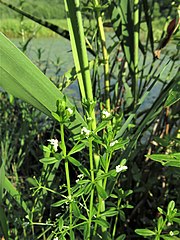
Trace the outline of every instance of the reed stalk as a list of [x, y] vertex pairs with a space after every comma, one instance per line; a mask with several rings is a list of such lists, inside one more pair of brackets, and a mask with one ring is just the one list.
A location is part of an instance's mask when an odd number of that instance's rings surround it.
[[109, 56], [106, 45], [106, 39], [103, 24], [103, 22], [100, 10], [100, 5], [98, 0], [94, 0], [94, 7], [96, 11], [97, 24], [99, 33], [100, 33], [101, 46], [103, 55], [104, 71], [104, 79], [105, 97], [105, 105], [108, 112], [110, 112], [111, 107], [110, 106], [110, 87], [109, 70]]
[[139, 53], [138, 55], [139, 47], [139, 0], [134, 0], [134, 82], [133, 86], [134, 94], [134, 106], [138, 105], [137, 104], [138, 98], [138, 63]]

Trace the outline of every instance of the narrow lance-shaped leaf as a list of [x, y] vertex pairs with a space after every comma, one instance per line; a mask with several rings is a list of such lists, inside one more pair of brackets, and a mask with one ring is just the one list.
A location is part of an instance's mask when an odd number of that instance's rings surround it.
[[[5, 90], [15, 96], [29, 103], [47, 115], [51, 117], [51, 112], [56, 110], [56, 101], [63, 98], [64, 96], [52, 82], [32, 63], [29, 59], [2, 34], [0, 34], [0, 54], [1, 58], [0, 67], [1, 75], [0, 82], [0, 86]], [[80, 133], [80, 125], [86, 126], [86, 124], [79, 113], [75, 110], [75, 119], [72, 123], [69, 129], [75, 134]], [[73, 106], [67, 98], [67, 107], [73, 107]]]

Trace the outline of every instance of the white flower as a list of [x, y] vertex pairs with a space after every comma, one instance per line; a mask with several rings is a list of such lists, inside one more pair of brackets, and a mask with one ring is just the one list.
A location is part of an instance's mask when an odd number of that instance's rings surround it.
[[110, 143], [110, 147], [112, 147], [117, 143], [119, 142], [116, 140]]
[[49, 142], [50, 142], [50, 143], [53, 147], [55, 152], [57, 152], [58, 144], [58, 140], [56, 139], [48, 139], [50, 140], [46, 140]]
[[110, 117], [111, 115], [108, 111], [104, 110], [102, 112], [103, 117], [106, 118]]
[[84, 126], [81, 130], [81, 135], [85, 135], [86, 138], [88, 138], [91, 132], [90, 130], [89, 130], [85, 127]]
[[83, 174], [80, 174], [78, 175], [77, 176], [76, 184], [77, 182], [78, 184], [79, 180], [82, 180], [84, 176]]
[[119, 173], [123, 171], [128, 169], [128, 167], [127, 166], [123, 166], [117, 165], [116, 168], [116, 172]]
[[80, 179], [81, 179], [85, 176], [82, 174], [80, 174], [76, 176]]
[[52, 240], [58, 240], [58, 237], [57, 237]]
[[73, 110], [71, 108], [67, 108], [67, 110], [71, 116], [73, 114]]

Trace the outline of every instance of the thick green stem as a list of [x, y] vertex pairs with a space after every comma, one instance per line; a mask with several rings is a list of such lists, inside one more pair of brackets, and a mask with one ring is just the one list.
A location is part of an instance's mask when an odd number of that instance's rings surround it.
[[137, 104], [138, 98], [138, 59], [139, 53], [138, 55], [139, 45], [139, 0], [134, 0], [134, 85], [134, 106], [138, 105]]
[[[79, 81], [82, 98], [82, 101], [87, 100], [90, 102], [93, 102], [93, 98], [91, 78], [90, 74], [88, 58], [86, 47], [84, 32], [82, 19], [82, 15], [80, 9], [80, 4], [79, 0], [74, 1], [68, 0], [64, 0], [65, 4], [65, 8], [67, 12], [67, 16], [68, 24], [70, 35], [73, 54], [76, 70], [80, 78]], [[92, 119], [92, 130], [95, 130], [96, 126], [95, 110], [91, 111], [90, 116]]]
[[106, 108], [110, 113], [110, 87], [109, 70], [109, 57], [108, 52], [106, 46], [106, 41], [105, 34], [104, 30], [103, 23], [100, 11], [99, 10], [99, 4], [98, 0], [94, 0], [94, 5], [97, 10], [96, 12], [98, 28], [100, 35], [101, 44], [103, 56], [104, 68], [104, 78], [105, 96]]

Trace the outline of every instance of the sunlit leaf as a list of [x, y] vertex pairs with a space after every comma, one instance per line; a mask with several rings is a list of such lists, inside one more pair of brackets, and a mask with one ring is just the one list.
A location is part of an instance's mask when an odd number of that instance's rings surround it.
[[[64, 96], [52, 82], [31, 62], [20, 50], [16, 47], [2, 34], [0, 34], [0, 53], [1, 57], [0, 66], [1, 75], [0, 82], [0, 86], [9, 93], [29, 103], [47, 115], [52, 117], [51, 112], [56, 112], [56, 101], [59, 99], [63, 99]], [[86, 124], [79, 113], [75, 110], [75, 121], [70, 124], [72, 125], [68, 128], [74, 133], [79, 133], [81, 129], [80, 125], [86, 126]], [[71, 108], [74, 107], [67, 98], [67, 106]]]
[[155, 232], [148, 229], [136, 229], [135, 232], [140, 235], [146, 237], [147, 236], [151, 236], [155, 235]]

